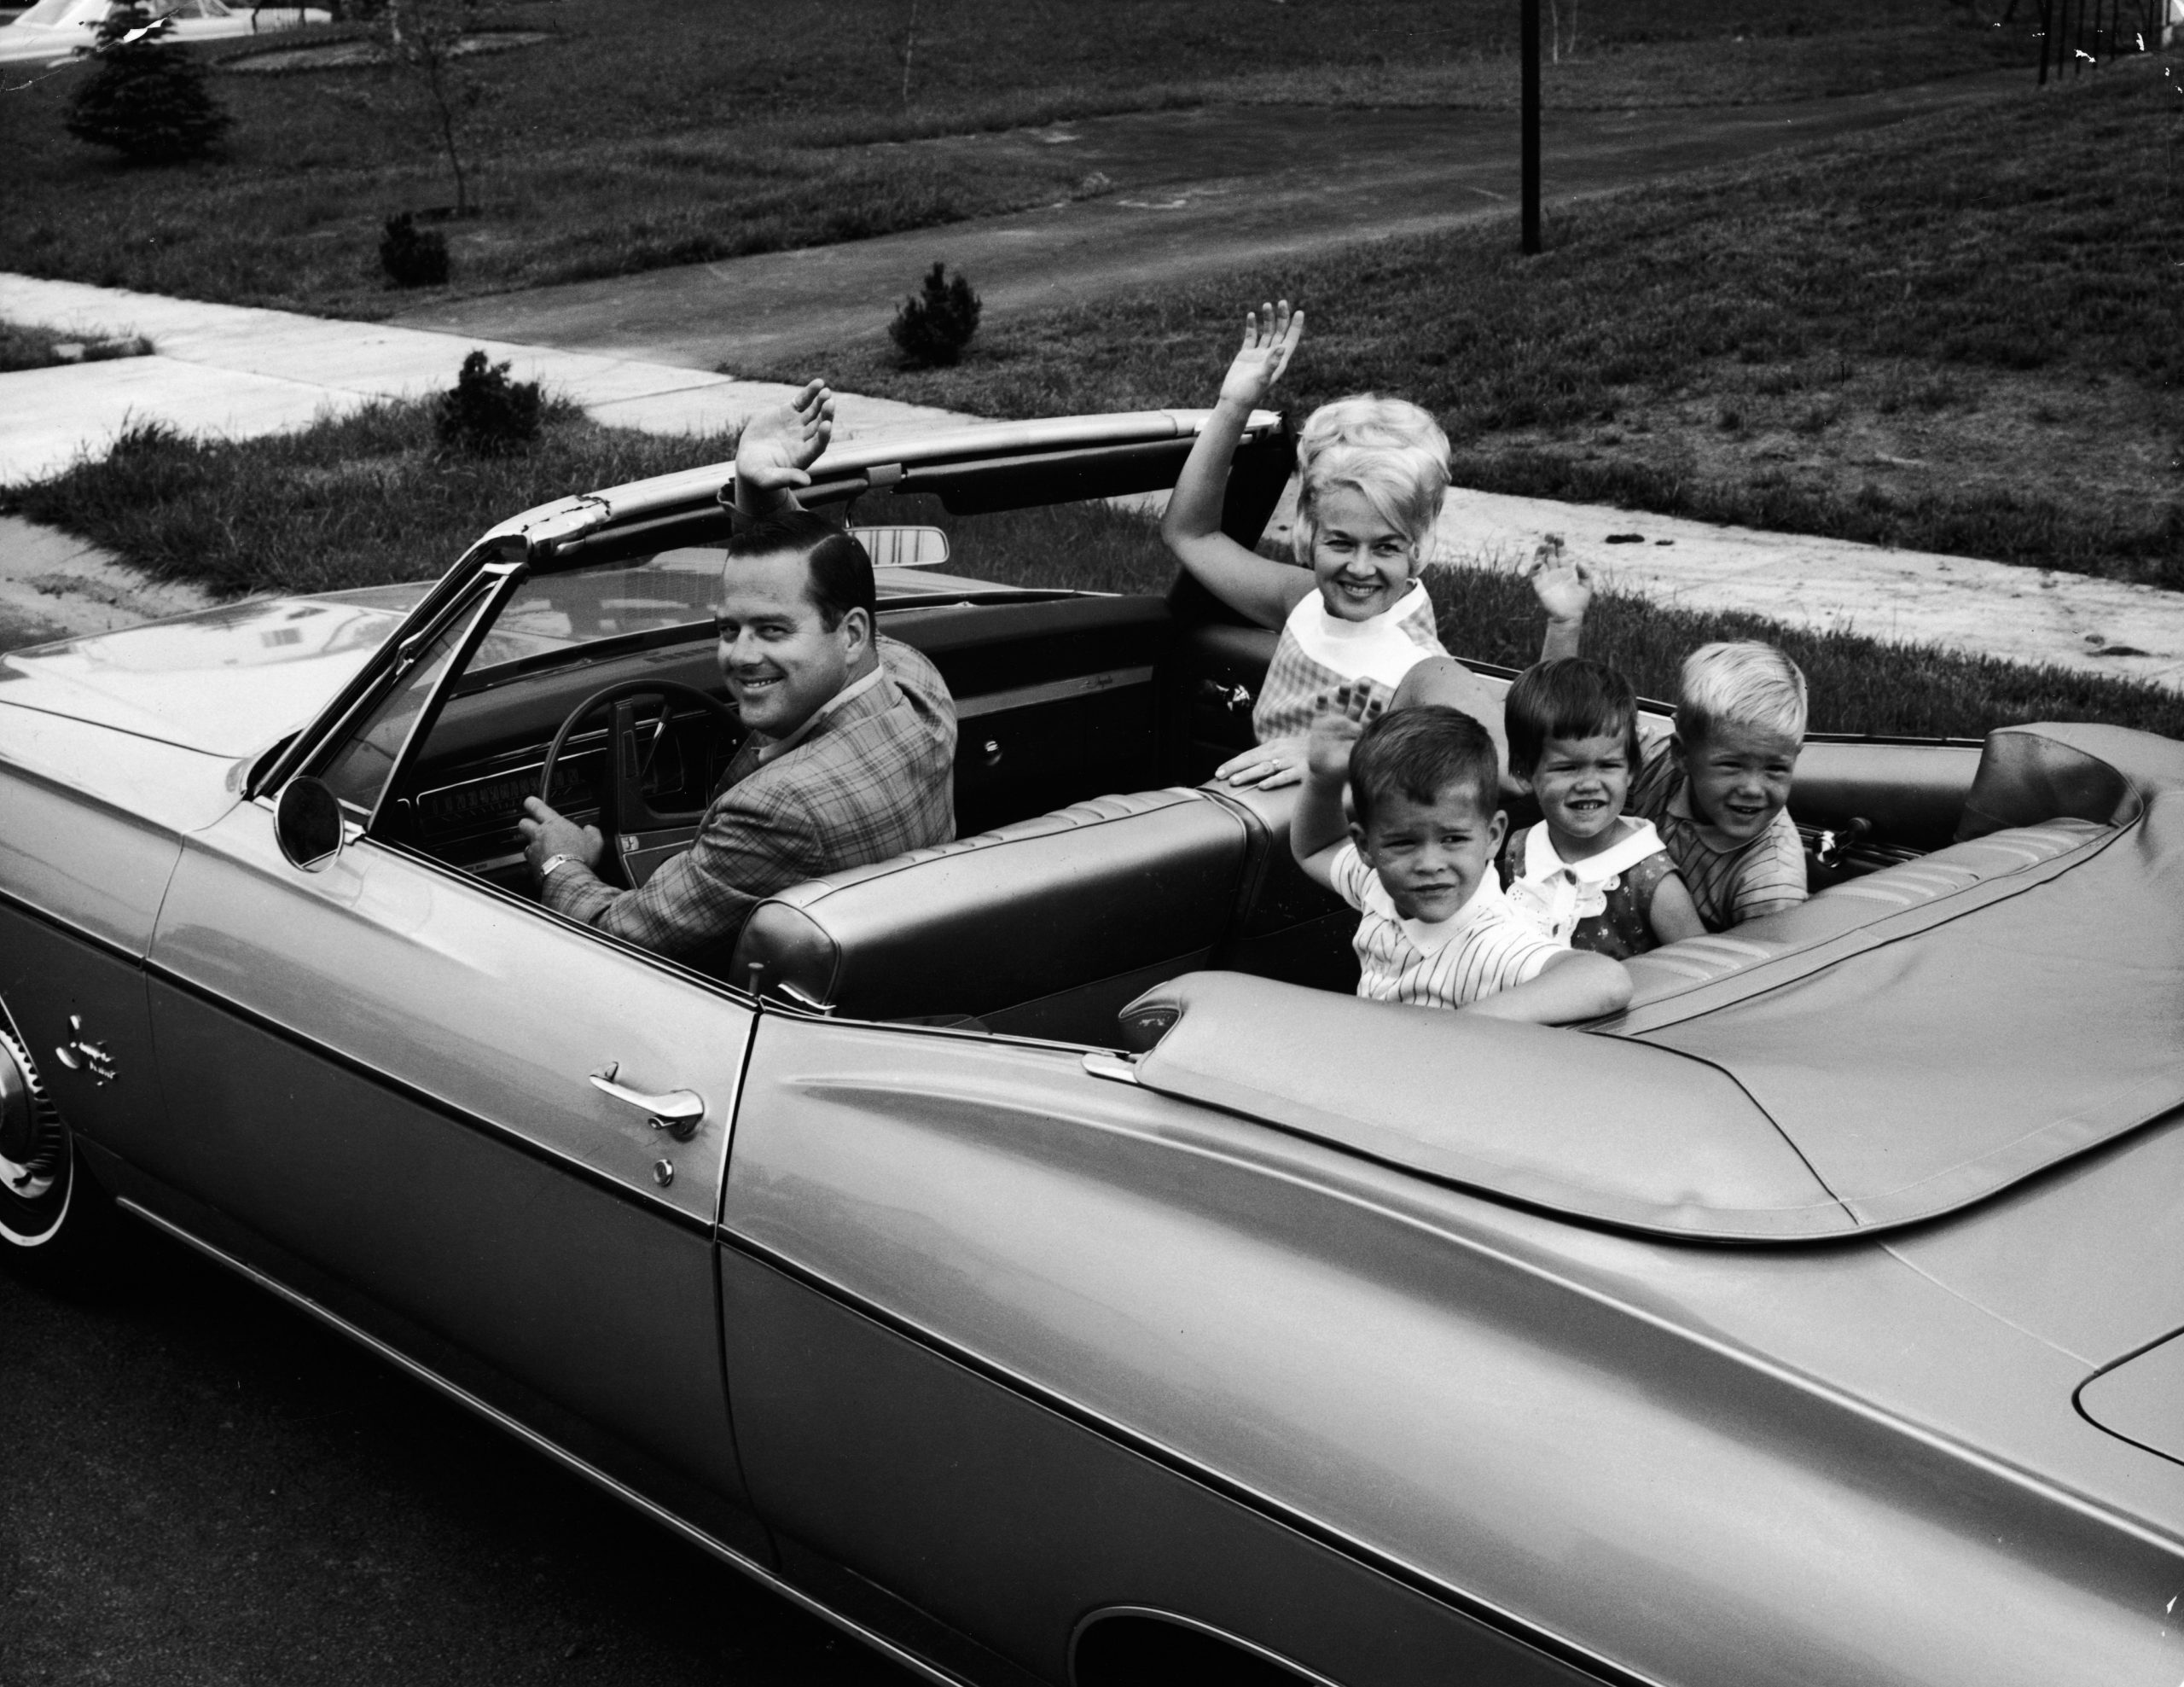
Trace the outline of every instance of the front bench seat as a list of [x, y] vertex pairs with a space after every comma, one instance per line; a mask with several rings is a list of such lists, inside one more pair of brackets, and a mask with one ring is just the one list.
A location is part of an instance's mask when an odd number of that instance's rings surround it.
[[1199, 791], [1176, 788], [1099, 798], [993, 831], [801, 883], [762, 902], [747, 920], [728, 973], [734, 982], [858, 1019], [976, 1018], [994, 1031], [1098, 1043], [1112, 1042], [1116, 1009], [1154, 982], [1205, 965], [1236, 910], [1252, 831], [1244, 814]]

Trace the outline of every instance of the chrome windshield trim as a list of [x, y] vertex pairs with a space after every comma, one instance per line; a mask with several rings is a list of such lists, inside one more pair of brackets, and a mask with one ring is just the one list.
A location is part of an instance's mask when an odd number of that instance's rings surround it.
[[956, 701], [956, 713], [959, 721], [1011, 710], [1149, 684], [1155, 672], [1151, 665], [1107, 670], [1055, 681], [999, 690]]

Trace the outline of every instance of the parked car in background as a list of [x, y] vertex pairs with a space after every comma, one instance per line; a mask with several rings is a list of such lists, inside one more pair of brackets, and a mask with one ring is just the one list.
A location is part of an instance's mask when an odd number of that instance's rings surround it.
[[[64, 59], [94, 46], [99, 27], [111, 9], [111, 0], [40, 0], [9, 23], [0, 24], [0, 62]], [[171, 20], [171, 38], [184, 42], [221, 39], [330, 21], [331, 13], [318, 8], [229, 5], [226, 0], [154, 0], [151, 13]]]
[[[1122, 501], [1171, 486], [1203, 416], [1179, 410], [866, 438], [820, 460], [806, 501], [891, 537], [880, 549], [942, 567], [882, 569], [880, 625], [932, 658], [956, 698], [958, 841], [793, 887], [764, 903], [729, 952], [679, 965], [561, 919], [535, 900], [514, 823], [529, 794], [601, 824], [632, 880], [684, 844], [731, 749], [708, 614], [728, 533], [725, 464], [564, 499], [496, 527], [436, 584], [263, 601], [0, 658], [0, 1241], [62, 1270], [117, 1206], [249, 1277], [932, 1680], [1111, 1687], [1145, 1682], [2174, 1687], [2184, 1649], [2184, 743], [2113, 729], [2025, 725], [1973, 743], [1815, 738], [1792, 794], [1818, 894], [1796, 910], [1639, 958], [1629, 1011], [1580, 1029], [1506, 1024], [1356, 1000], [1350, 915], [1293, 868], [1286, 793], [1200, 783], [1242, 743], [1275, 643], [1180, 579], [1165, 595], [1003, 585], [1030, 558], [1078, 579], [1158, 567], [1158, 538]], [[1225, 525], [1256, 541], [1294, 461], [1281, 418], [1259, 416], [1236, 455]]]

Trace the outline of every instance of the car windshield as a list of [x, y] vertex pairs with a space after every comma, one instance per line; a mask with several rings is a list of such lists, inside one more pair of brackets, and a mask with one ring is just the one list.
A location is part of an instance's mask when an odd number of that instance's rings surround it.
[[[950, 513], [935, 497], [867, 497], [828, 512], [863, 538], [875, 558], [881, 608], [1019, 589], [1159, 593], [1166, 590], [1175, 566], [1159, 539], [1155, 513], [1136, 500], [1083, 502], [967, 515]], [[473, 676], [559, 654], [595, 643], [672, 632], [708, 622], [719, 594], [726, 553], [720, 545], [691, 545], [531, 578], [519, 589], [482, 644], [470, 671]]]
[[706, 620], [718, 597], [724, 552], [715, 547], [682, 547], [599, 567], [536, 577], [524, 584], [499, 618], [476, 661], [479, 666], [497, 666], [595, 641], [693, 625]]

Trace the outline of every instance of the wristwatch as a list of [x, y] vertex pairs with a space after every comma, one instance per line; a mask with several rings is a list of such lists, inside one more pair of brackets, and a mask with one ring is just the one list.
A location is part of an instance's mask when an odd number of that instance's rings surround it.
[[579, 858], [569, 853], [557, 853], [547, 858], [541, 865], [539, 871], [539, 878], [542, 884], [546, 881], [557, 869], [566, 864], [576, 861]]

